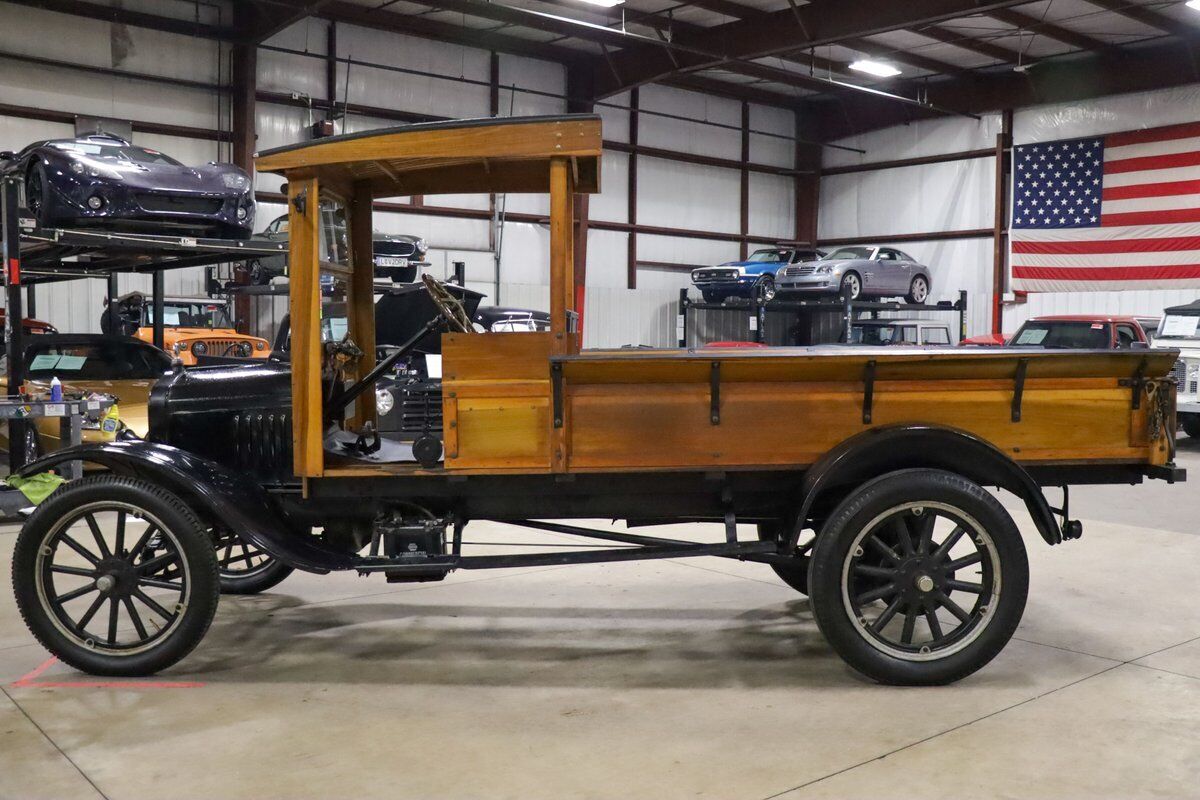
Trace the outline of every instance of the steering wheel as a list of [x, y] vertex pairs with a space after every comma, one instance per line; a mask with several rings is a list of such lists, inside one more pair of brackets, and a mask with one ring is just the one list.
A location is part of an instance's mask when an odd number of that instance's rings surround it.
[[461, 302], [448, 291], [444, 285], [425, 273], [422, 278], [430, 297], [440, 313], [447, 321], [452, 332], [471, 333], [476, 332]]

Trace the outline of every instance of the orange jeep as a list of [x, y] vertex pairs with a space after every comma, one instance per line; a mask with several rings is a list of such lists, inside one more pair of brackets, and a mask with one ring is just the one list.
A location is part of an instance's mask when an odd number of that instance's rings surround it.
[[[163, 308], [164, 348], [170, 354], [181, 359], [185, 365], [198, 364], [197, 357], [208, 356], [266, 358], [271, 350], [265, 339], [238, 333], [231, 322], [225, 304], [206, 297], [165, 297]], [[153, 303], [151, 298], [139, 292], [130, 292], [116, 299], [102, 317], [102, 328], [105, 333], [119, 333], [133, 336], [148, 343], [153, 343]]]

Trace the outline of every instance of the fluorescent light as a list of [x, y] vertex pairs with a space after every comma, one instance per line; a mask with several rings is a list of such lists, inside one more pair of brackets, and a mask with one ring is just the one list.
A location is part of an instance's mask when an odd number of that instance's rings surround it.
[[624, 0], [581, 0], [588, 4], [609, 8], [623, 4]]
[[1195, 10], [1200, 11], [1200, 0], [1189, 0], [1185, 4], [1186, 6]]
[[[901, 74], [901, 71], [890, 65], [879, 62], [868, 60], [859, 60], [850, 64], [848, 68], [878, 77], [893, 77]], [[1190, 1], [1200, 3], [1200, 0], [1192, 0]]]

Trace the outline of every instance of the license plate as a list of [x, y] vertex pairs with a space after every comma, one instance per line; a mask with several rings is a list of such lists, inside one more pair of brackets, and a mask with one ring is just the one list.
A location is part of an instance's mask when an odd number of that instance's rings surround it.
[[394, 257], [380, 256], [375, 259], [376, 266], [387, 267], [407, 267], [410, 261], [406, 258]]

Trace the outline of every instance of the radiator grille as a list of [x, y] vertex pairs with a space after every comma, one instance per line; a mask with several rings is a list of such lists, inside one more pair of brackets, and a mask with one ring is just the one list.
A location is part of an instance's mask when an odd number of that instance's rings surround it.
[[786, 277], [795, 277], [815, 274], [816, 266], [810, 265], [801, 265], [799, 266], [792, 266], [786, 267], [783, 271], [783, 275]]
[[701, 269], [694, 272], [694, 281], [699, 282], [737, 279], [739, 272], [735, 269]]
[[[208, 349], [204, 355], [215, 356], [241, 356], [244, 348], [240, 347], [246, 340], [218, 338], [189, 339], [189, 350], [193, 348], [196, 342], [203, 342]], [[253, 343], [249, 343], [251, 348], [251, 354], [253, 351]]]
[[208, 198], [191, 196], [160, 194], [140, 193], [135, 196], [138, 204], [144, 211], [209, 215], [219, 213], [224, 203], [223, 198]]

